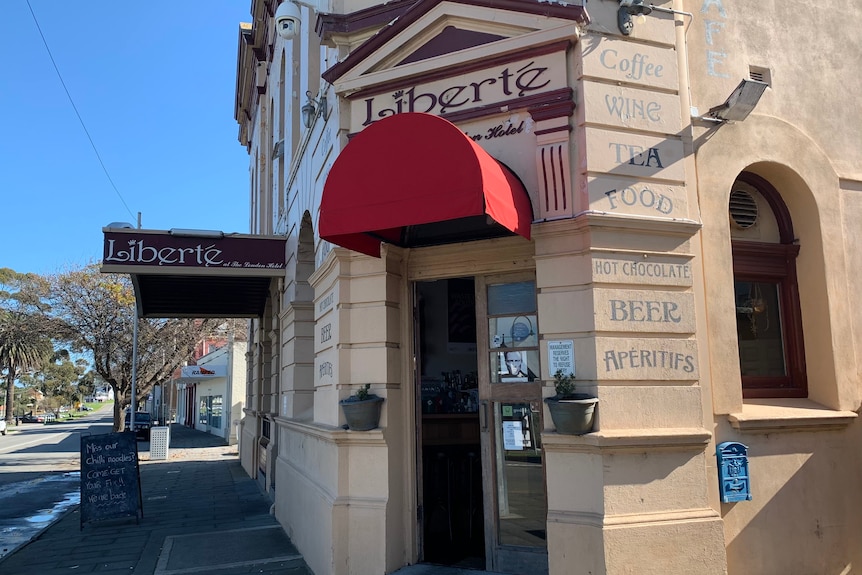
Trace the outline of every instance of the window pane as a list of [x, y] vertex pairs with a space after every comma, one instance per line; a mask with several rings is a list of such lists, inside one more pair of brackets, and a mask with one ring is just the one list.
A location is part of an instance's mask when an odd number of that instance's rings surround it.
[[217, 395], [212, 398], [212, 413], [210, 422], [210, 426], [220, 429], [222, 428], [222, 421], [223, 399], [222, 395]]
[[493, 349], [517, 347], [538, 347], [538, 335], [536, 330], [537, 316], [528, 314], [489, 318], [489, 347]]
[[786, 372], [782, 332], [780, 303], [778, 295], [780, 286], [776, 283], [745, 281], [735, 281], [736, 310], [741, 374], [745, 376], [785, 376]]
[[488, 287], [488, 315], [535, 313], [536, 309], [535, 281], [490, 285]]
[[208, 401], [209, 397], [204, 397], [200, 398], [199, 405], [199, 419], [198, 423], [201, 425], [207, 425], [208, 417]]
[[539, 354], [537, 349], [523, 350], [510, 349], [506, 350], [499, 350], [490, 352], [490, 360], [489, 364], [491, 370], [490, 379], [491, 383], [515, 383], [536, 381], [539, 370]]
[[546, 547], [546, 531], [547, 509], [540, 437], [540, 408], [537, 404], [523, 403], [495, 403], [494, 408], [496, 424], [498, 509], [499, 522], [498, 526], [500, 543], [506, 545]]

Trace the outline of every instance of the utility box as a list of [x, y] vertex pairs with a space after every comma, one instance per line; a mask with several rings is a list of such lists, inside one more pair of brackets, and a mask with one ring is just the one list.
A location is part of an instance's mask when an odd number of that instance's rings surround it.
[[717, 454], [720, 492], [722, 502], [726, 503], [752, 500], [748, 463], [747, 446], [737, 442], [725, 442], [718, 445], [716, 449]]
[[167, 460], [169, 454], [170, 430], [170, 426], [153, 426], [150, 431], [150, 460]]

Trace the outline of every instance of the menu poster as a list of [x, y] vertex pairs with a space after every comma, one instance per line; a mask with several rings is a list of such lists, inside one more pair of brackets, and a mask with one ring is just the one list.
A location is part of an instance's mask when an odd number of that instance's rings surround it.
[[80, 487], [81, 499], [80, 510], [81, 528], [86, 523], [99, 520], [127, 517], [142, 518], [142, 512], [137, 443], [135, 434], [129, 432], [81, 436], [81, 483]]

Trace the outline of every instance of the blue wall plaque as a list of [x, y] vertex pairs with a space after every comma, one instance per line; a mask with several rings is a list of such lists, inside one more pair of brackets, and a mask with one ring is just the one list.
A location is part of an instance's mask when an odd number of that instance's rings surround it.
[[737, 442], [724, 442], [716, 446], [716, 451], [718, 462], [719, 485], [722, 502], [726, 503], [751, 500], [750, 482], [747, 451], [747, 446]]

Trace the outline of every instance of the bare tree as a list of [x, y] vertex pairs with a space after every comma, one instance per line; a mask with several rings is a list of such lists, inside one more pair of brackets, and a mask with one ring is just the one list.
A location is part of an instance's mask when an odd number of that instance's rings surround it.
[[[60, 274], [50, 278], [52, 313], [65, 324], [59, 338], [70, 343], [74, 351], [85, 350], [92, 354], [93, 369], [114, 390], [114, 431], [122, 431], [125, 424], [123, 414], [131, 399], [133, 352], [133, 334], [136, 315], [134, 291], [129, 277], [122, 274], [101, 274], [95, 264], [83, 269]], [[136, 399], [144, 399], [155, 384], [167, 381], [175, 370], [191, 357], [196, 343], [218, 326], [224, 320], [160, 319], [140, 319], [138, 329], [138, 356], [136, 390]]]

